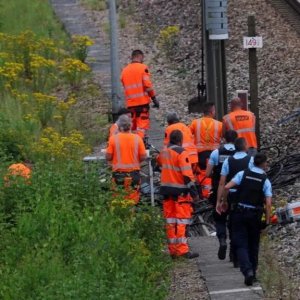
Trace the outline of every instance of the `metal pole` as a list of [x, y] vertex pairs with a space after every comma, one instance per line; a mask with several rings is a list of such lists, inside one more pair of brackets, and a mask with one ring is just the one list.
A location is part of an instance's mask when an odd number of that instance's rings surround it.
[[[250, 48], [249, 51], [249, 70], [250, 92], [250, 105], [251, 111], [255, 114], [256, 120], [256, 127], [255, 129], [257, 138], [258, 146], [259, 149], [260, 145], [260, 126], [259, 113], [258, 92], [258, 86], [257, 65], [257, 61], [256, 48]], [[255, 20], [255, 16], [248, 16], [248, 36], [251, 37], [257, 36], [256, 35]]]
[[113, 120], [115, 120], [118, 112], [121, 107], [123, 107], [123, 98], [120, 80], [120, 69], [118, 51], [119, 53], [118, 40], [117, 20], [116, 5], [115, 0], [109, 0], [109, 10], [110, 32], [110, 39], [111, 69], [111, 80], [112, 96], [111, 94], [112, 100], [112, 112]]

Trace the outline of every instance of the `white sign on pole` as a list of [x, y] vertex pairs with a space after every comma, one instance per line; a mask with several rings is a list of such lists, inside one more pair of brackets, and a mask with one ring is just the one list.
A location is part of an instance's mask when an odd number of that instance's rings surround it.
[[243, 37], [243, 47], [244, 49], [253, 48], [262, 48], [263, 44], [262, 37]]

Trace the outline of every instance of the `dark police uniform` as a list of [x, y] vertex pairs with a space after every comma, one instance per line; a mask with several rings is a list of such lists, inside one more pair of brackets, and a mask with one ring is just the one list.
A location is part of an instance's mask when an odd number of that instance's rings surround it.
[[237, 193], [237, 206], [232, 215], [232, 238], [237, 254], [241, 271], [244, 275], [246, 284], [246, 278], [250, 276], [255, 277], [257, 267], [261, 225], [261, 220], [265, 198], [266, 197], [272, 197], [272, 189], [271, 184], [263, 170], [257, 167], [240, 172], [231, 180], [238, 185], [239, 185]]
[[[222, 166], [225, 160], [235, 154], [235, 148], [233, 144], [229, 143], [222, 146], [218, 149], [213, 151], [211, 154], [208, 164], [214, 166], [213, 170], [212, 179], [212, 192], [210, 197], [215, 209], [217, 200], [217, 194], [220, 177]], [[226, 232], [226, 223], [228, 212], [223, 212], [220, 216], [214, 209], [214, 218], [216, 226], [216, 233], [219, 240], [223, 238], [226, 240], [227, 235]]]
[[[235, 154], [224, 161], [221, 172], [221, 176], [226, 176], [226, 184], [239, 172], [248, 168], [253, 167], [253, 157], [251, 157], [244, 152], [236, 152]], [[230, 244], [230, 261], [233, 261], [234, 267], [238, 267], [237, 256], [234, 249], [232, 242], [231, 218], [232, 211], [236, 205], [237, 200], [236, 199], [236, 189], [230, 189], [228, 195], [227, 199], [229, 204], [228, 228], [229, 232]]]

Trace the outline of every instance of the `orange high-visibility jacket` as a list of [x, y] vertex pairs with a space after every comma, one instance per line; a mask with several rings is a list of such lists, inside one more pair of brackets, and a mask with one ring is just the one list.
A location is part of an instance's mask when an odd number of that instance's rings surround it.
[[109, 130], [109, 138], [113, 135], [117, 134], [118, 132], [119, 134], [119, 128], [117, 124], [115, 123], [113, 124], [112, 124]]
[[170, 135], [172, 131], [177, 130], [181, 131], [183, 135], [183, 142], [182, 146], [189, 154], [189, 159], [191, 164], [199, 162], [198, 161], [198, 156], [197, 151], [192, 134], [189, 128], [183, 123], [178, 122], [174, 124], [170, 125], [165, 129], [165, 133], [164, 144], [166, 146], [169, 144], [170, 140]]
[[252, 112], [239, 109], [232, 112], [228, 114], [223, 117], [223, 123], [225, 126], [226, 130], [227, 130], [231, 129], [236, 131], [238, 135], [238, 137], [242, 137], [246, 139], [248, 147], [252, 147], [257, 148], [257, 141], [255, 131], [255, 116]]
[[155, 92], [152, 85], [150, 78], [150, 74], [146, 65], [138, 62], [134, 62], [129, 64], [122, 70], [121, 77], [121, 81], [123, 85], [124, 89], [126, 107], [145, 105], [150, 103], [150, 98], [155, 96]]
[[193, 120], [190, 126], [191, 131], [194, 136], [194, 141], [198, 152], [208, 151], [210, 150], [214, 150], [218, 148], [220, 144], [222, 135], [222, 123], [210, 117], [203, 116], [202, 118]]
[[189, 193], [194, 185], [194, 177], [191, 166], [188, 156], [188, 152], [179, 146], [170, 144], [169, 146], [164, 148], [158, 156], [157, 160], [159, 164], [162, 168], [161, 175], [161, 183], [160, 194], [167, 196], [172, 196], [176, 197], [180, 195], [185, 195]]
[[136, 134], [128, 132], [121, 132], [111, 136], [109, 140], [107, 149], [106, 150], [107, 153], [112, 155], [113, 159], [112, 160], [112, 165], [113, 171], [130, 172], [136, 170], [140, 170], [140, 157], [146, 155], [146, 152], [144, 144], [141, 138]]

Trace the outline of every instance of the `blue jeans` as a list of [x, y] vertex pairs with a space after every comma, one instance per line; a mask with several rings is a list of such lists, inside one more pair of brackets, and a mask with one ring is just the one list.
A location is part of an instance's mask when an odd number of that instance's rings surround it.
[[258, 263], [258, 254], [259, 250], [260, 234], [261, 220], [262, 212], [251, 210], [238, 209], [232, 213], [232, 237], [233, 241], [237, 254], [241, 272], [246, 276], [249, 271], [253, 271], [254, 275], [255, 275]]

